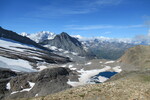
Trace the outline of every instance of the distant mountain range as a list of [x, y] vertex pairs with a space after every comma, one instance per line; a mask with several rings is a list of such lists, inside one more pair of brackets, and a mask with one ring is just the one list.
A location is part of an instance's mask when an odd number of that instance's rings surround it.
[[34, 33], [36, 34], [32, 34], [20, 33], [24, 36], [26, 36], [38, 43], [39, 43], [45, 47], [49, 47], [47, 48], [52, 49], [55, 51], [57, 47], [57, 49], [62, 49], [71, 52], [73, 52], [79, 55], [88, 57], [90, 56], [102, 59], [113, 59], [113, 60], [117, 59], [122, 56], [127, 49], [133, 47], [133, 46], [142, 44], [143, 45], [149, 45], [149, 42], [147, 41], [141, 41], [133, 39], [119, 39], [115, 38], [101, 37], [86, 38], [79, 35], [77, 35], [69, 36], [67, 33], [63, 32], [61, 34], [57, 34], [57, 35], [54, 33], [46, 31], [41, 31], [43, 32]]

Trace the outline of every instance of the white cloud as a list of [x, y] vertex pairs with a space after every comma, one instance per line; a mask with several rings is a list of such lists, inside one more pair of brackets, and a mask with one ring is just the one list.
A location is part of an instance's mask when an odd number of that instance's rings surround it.
[[121, 26], [107, 25], [88, 25], [84, 26], [80, 25], [66, 25], [65, 28], [71, 30], [69, 29], [74, 30], [90, 30], [101, 29], [114, 28], [120, 28], [118, 29], [125, 28], [137, 28], [144, 27], [144, 25], [135, 25]]
[[148, 35], [150, 38], [150, 28], [148, 31]]
[[47, 5], [44, 5], [39, 7], [39, 6], [34, 9], [37, 9], [33, 12], [32, 12], [28, 14], [33, 16], [40, 17], [48, 17], [46, 18], [50, 17], [66, 15], [84, 14], [91, 13], [97, 11], [103, 7], [110, 5], [114, 6], [119, 4], [124, 0], [75, 0], [77, 1], [73, 0], [66, 0], [57, 2], [55, 1], [50, 1], [52, 0], [48, 1]]

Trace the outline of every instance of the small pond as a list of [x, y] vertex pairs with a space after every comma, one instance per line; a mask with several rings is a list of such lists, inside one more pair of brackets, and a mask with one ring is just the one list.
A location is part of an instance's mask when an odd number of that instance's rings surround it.
[[98, 77], [103, 77], [103, 79], [108, 79], [115, 75], [116, 73], [117, 75], [117, 72], [105, 71], [106, 72], [101, 72], [98, 74], [94, 76], [92, 76], [88, 82], [91, 83], [101, 83], [101, 79], [100, 81], [101, 78]]

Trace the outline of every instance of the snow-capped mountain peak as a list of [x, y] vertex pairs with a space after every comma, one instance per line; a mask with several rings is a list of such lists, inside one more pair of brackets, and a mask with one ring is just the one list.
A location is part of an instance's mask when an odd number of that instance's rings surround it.
[[25, 32], [20, 33], [22, 34], [20, 35], [25, 36], [27, 37], [29, 34]]
[[30, 34], [23, 32], [20, 34], [23, 36], [25, 36], [29, 38], [38, 43], [44, 41], [45, 40], [49, 40], [53, 39], [56, 35], [55, 33], [47, 31], [43, 31], [39, 32]]

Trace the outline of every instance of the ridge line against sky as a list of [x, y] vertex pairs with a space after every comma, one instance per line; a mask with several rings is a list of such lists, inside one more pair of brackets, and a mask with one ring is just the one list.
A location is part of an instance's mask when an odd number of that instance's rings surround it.
[[[93, 37], [102, 36], [116, 38], [130, 38], [134, 37], [139, 34], [143, 35], [147, 35], [148, 33], [148, 25], [150, 28], [150, 12], [149, 14], [150, 8], [150, 0], [0, 0], [0, 13], [1, 11], [0, 20], [0, 26], [7, 29], [12, 30], [18, 33], [24, 32], [31, 33], [35, 33], [39, 31], [51, 31], [56, 33], [60, 33], [64, 31], [72, 35], [78, 35], [78, 34], [85, 37]], [[145, 25], [145, 21], [149, 23]]]

